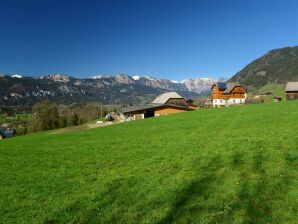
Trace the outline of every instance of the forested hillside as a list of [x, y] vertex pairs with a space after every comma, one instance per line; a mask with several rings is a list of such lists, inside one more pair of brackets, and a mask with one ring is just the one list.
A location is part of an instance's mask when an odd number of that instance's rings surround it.
[[289, 47], [278, 49], [273, 50], [249, 64], [240, 71], [233, 76], [227, 81], [232, 82], [238, 82], [249, 87], [254, 87], [259, 88], [267, 84], [284, 84], [289, 81], [298, 81], [298, 47], [297, 46], [293, 47]]

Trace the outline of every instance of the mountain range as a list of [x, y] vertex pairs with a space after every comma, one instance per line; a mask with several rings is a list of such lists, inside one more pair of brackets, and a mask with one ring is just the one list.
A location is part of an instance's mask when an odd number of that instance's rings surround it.
[[[23, 77], [19, 75], [7, 76], [9, 75], [0, 75], [0, 106], [23, 106], [30, 107], [35, 103], [41, 100], [48, 100], [63, 104], [81, 103], [91, 101], [96, 101], [112, 105], [138, 105], [148, 103], [161, 93], [174, 90], [186, 98], [194, 98], [199, 96], [208, 94], [211, 86], [215, 83], [215, 80], [204, 78], [187, 79], [180, 82], [172, 81], [165, 79], [159, 79], [147, 76], [130, 76], [125, 74], [109, 75], [98, 75], [87, 78], [77, 78], [60, 74], [52, 74], [41, 77]], [[227, 82], [237, 82], [251, 89], [257, 89], [267, 84], [284, 84], [289, 81], [298, 81], [298, 46], [272, 50], [249, 64], [230, 78]]]
[[48, 100], [64, 104], [80, 103], [90, 101], [97, 101], [105, 104], [128, 105], [144, 104], [149, 102], [161, 93], [169, 91], [176, 91], [186, 98], [193, 98], [207, 93], [214, 82], [212, 79], [204, 78], [197, 78], [185, 80], [181, 82], [177, 82], [164, 79], [159, 79], [146, 76], [130, 76], [125, 74], [109, 75], [99, 75], [82, 79], [60, 74], [52, 74], [41, 77], [23, 77], [19, 75], [7, 76], [9, 75], [0, 75], [0, 105], [11, 106], [18, 106], [20, 105], [29, 107], [41, 100]]

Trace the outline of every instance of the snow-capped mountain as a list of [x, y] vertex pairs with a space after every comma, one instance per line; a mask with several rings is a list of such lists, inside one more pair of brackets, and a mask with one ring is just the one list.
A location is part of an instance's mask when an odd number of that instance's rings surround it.
[[209, 91], [211, 86], [214, 84], [214, 80], [207, 78], [199, 78], [187, 79], [180, 81], [182, 82], [176, 81], [172, 81], [165, 79], [159, 79], [148, 76], [138, 76], [140, 75], [131, 76], [123, 74], [119, 74], [121, 75], [105, 76], [94, 76], [90, 78], [95, 79], [113, 79], [118, 83], [124, 83], [128, 84], [132, 83], [137, 84], [148, 86], [156, 88], [160, 88], [169, 90], [178, 91], [189, 91], [193, 92], [200, 93], [207, 91]]
[[182, 81], [182, 83], [185, 87], [187, 90], [196, 92], [200, 93], [205, 91], [209, 91], [212, 85], [215, 83], [214, 80], [206, 78], [195, 78], [191, 79], [187, 79]]
[[13, 78], [22, 78], [22, 76], [17, 74], [10, 76]]
[[172, 91], [176, 91], [186, 98], [193, 98], [208, 92], [214, 81], [210, 79], [203, 78], [189, 79], [178, 82], [165, 79], [159, 79], [148, 76], [130, 76], [125, 74], [109, 75], [98, 75], [82, 79], [60, 74], [53, 74], [42, 77], [23, 77], [20, 75], [15, 76], [0, 75], [0, 105], [7, 105], [11, 106], [24, 105], [31, 106], [38, 101], [47, 99], [59, 103], [67, 104], [84, 102], [89, 101], [100, 101], [106, 104], [136, 105], [137, 104], [149, 102], [155, 97], [163, 92]]

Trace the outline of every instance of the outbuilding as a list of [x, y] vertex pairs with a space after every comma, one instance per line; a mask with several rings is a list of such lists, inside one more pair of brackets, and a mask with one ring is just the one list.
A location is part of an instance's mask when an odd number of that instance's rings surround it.
[[281, 102], [282, 101], [282, 97], [278, 96], [274, 96], [274, 102]]
[[205, 99], [204, 104], [205, 107], [207, 108], [211, 108], [213, 104], [212, 101], [212, 99]]
[[298, 99], [298, 82], [288, 82], [285, 89], [287, 99], [290, 100]]

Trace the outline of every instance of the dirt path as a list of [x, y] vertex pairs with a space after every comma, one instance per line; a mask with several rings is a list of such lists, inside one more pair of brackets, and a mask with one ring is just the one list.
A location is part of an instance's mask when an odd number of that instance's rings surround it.
[[88, 129], [100, 127], [108, 126], [116, 123], [110, 122], [106, 122], [104, 123], [100, 123], [92, 124], [88, 124], [86, 125]]
[[117, 123], [110, 122], [106, 122], [104, 123], [89, 124], [85, 124], [76, 126], [68, 127], [64, 128], [56, 129], [50, 132], [49, 134], [59, 134], [69, 132], [83, 130], [91, 129], [96, 128], [107, 126], [114, 124], [116, 124]]

